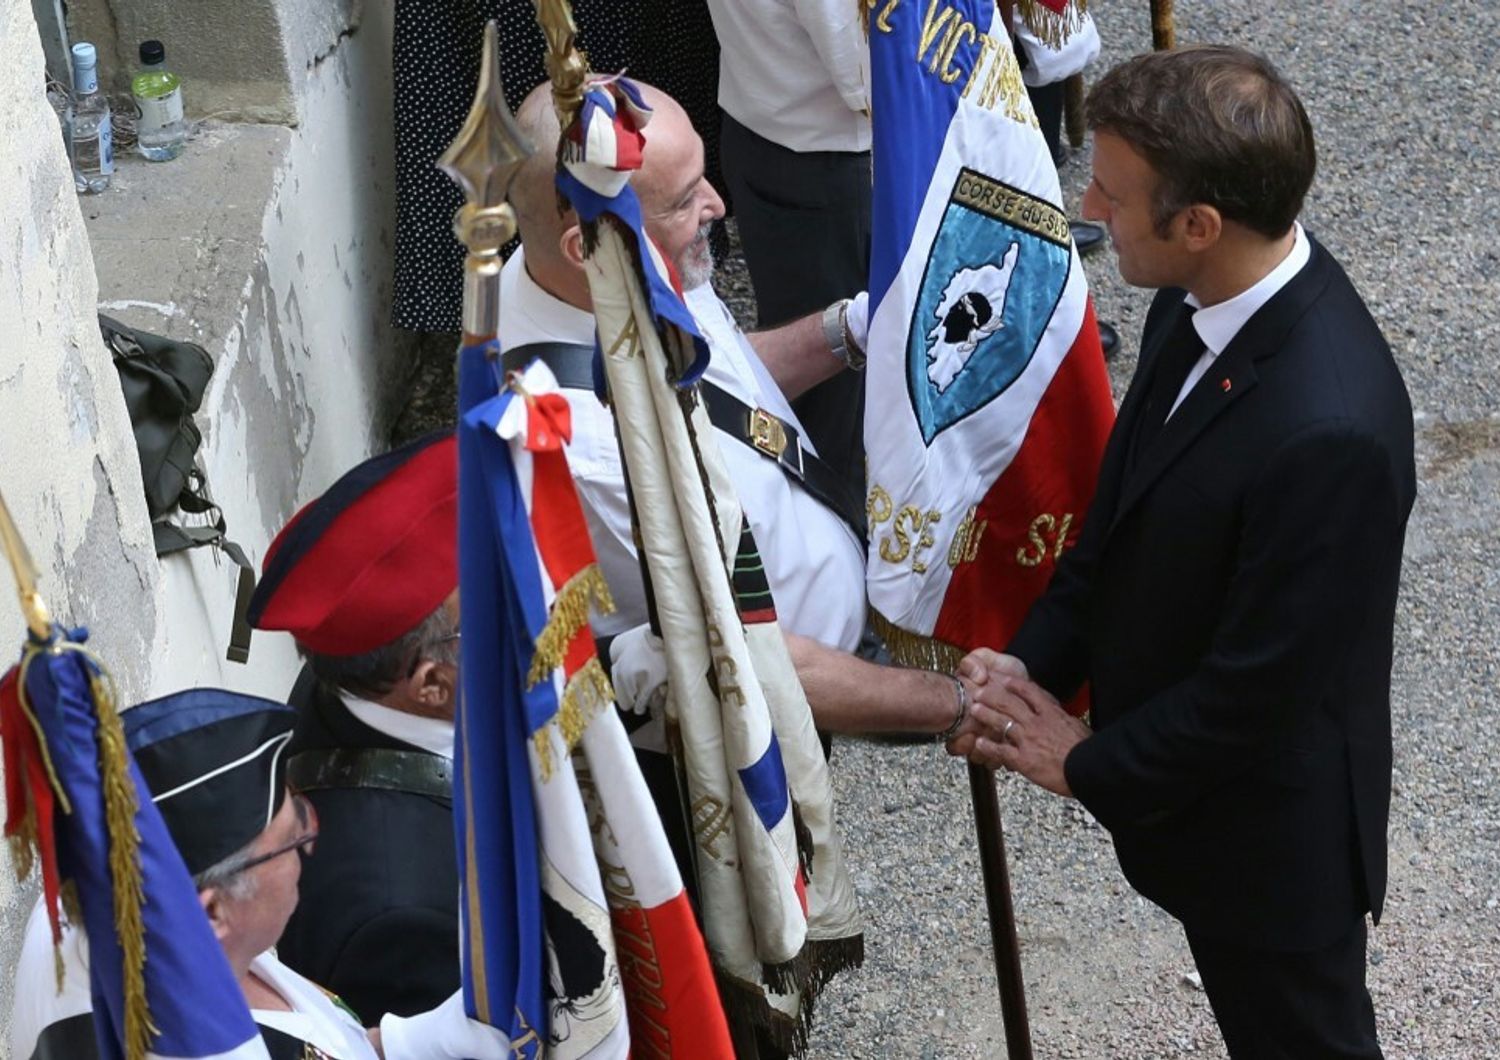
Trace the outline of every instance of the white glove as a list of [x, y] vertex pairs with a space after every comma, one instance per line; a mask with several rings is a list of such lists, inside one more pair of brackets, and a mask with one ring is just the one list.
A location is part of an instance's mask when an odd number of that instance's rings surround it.
[[619, 706], [626, 711], [660, 717], [664, 710], [667, 692], [668, 672], [662, 639], [650, 630], [649, 625], [641, 625], [616, 636], [610, 645], [611, 679]]
[[508, 1035], [491, 1026], [468, 1018], [463, 1006], [461, 988], [436, 1008], [410, 1017], [385, 1015], [380, 1022], [381, 1046], [385, 1060], [511, 1060], [512, 1052]]
[[867, 291], [861, 291], [850, 300], [845, 312], [845, 325], [849, 336], [861, 352], [868, 354], [869, 313], [869, 300]]

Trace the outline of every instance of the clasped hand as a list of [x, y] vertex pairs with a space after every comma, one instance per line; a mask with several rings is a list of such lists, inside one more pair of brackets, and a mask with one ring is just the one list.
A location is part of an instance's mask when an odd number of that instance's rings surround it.
[[1030, 680], [1022, 660], [987, 649], [978, 649], [965, 658], [957, 671], [967, 687], [972, 703], [969, 719], [946, 746], [950, 754], [967, 757], [970, 762], [992, 768], [1006, 768], [1059, 795], [1072, 796], [1064, 772], [1064, 762], [1071, 749], [1091, 734], [1084, 722], [1067, 714], [1054, 697]]

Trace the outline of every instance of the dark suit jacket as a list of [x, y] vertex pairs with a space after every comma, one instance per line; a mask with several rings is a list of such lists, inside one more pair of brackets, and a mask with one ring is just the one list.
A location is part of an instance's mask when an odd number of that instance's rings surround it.
[[1182, 309], [1183, 291], [1160, 291], [1147, 318], [1141, 361], [1105, 452], [1097, 492], [1077, 543], [1009, 646], [1038, 682], [1064, 701], [1090, 680], [1094, 734], [1069, 753], [1064, 770], [1074, 794], [1112, 834], [1123, 871], [1137, 889], [1202, 935], [1269, 949], [1309, 949], [1330, 944], [1367, 909], [1378, 917], [1386, 885], [1386, 838], [1392, 755], [1389, 702], [1394, 615], [1406, 521], [1415, 497], [1412, 412], [1406, 391], [1387, 344], [1339, 264], [1315, 242], [1308, 265], [1250, 319], [1134, 464], [1126, 458], [1160, 345]]
[[[303, 860], [299, 904], [278, 945], [278, 957], [288, 966], [340, 996], [370, 1026], [387, 1012], [408, 1016], [438, 1005], [459, 987], [457, 896], [458, 890], [451, 802], [405, 792], [364, 789], [335, 789], [309, 792], [320, 822], [315, 854]], [[377, 732], [354, 717], [338, 697], [322, 692], [304, 671], [289, 700], [301, 713], [288, 754], [316, 748], [385, 748], [412, 752], [418, 749]]]

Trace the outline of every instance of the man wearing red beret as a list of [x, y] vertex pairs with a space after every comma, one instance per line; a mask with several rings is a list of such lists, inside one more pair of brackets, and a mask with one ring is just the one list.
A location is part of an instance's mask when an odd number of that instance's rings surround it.
[[370, 1025], [388, 1013], [406, 1016], [434, 1007], [458, 989], [459, 974], [456, 870], [451, 812], [451, 779], [458, 644], [456, 528], [456, 447], [451, 433], [428, 436], [357, 466], [295, 515], [271, 545], [249, 615], [256, 629], [290, 631], [307, 664], [289, 700], [300, 710], [288, 766], [288, 781], [312, 801], [324, 826], [318, 856], [303, 867], [300, 902], [278, 945], [283, 962], [339, 994]]

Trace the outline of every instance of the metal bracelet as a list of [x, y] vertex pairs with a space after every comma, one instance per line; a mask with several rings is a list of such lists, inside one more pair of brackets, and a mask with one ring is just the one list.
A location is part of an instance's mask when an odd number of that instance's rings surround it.
[[953, 721], [948, 728], [937, 735], [937, 742], [946, 743], [954, 737], [963, 725], [969, 715], [970, 709], [970, 700], [966, 689], [961, 680], [955, 675], [949, 674], [948, 677], [953, 681], [957, 698], [957, 711]]

